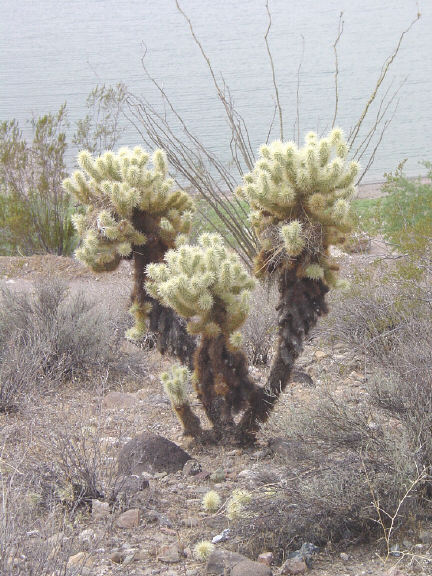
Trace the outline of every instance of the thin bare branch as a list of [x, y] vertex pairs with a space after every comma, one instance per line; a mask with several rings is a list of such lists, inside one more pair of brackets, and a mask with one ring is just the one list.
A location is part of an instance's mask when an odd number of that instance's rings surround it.
[[302, 53], [297, 72], [297, 79], [296, 102], [296, 116], [297, 138], [297, 145], [300, 146], [300, 75], [304, 57], [304, 50], [305, 44], [304, 37], [305, 36], [301, 35], [302, 41]]
[[280, 134], [280, 138], [282, 142], [284, 138], [283, 127], [283, 115], [282, 108], [280, 103], [278, 86], [276, 78], [274, 63], [268, 40], [268, 36], [271, 28], [272, 22], [272, 18], [271, 13], [269, 7], [268, 0], [266, 0], [266, 5], [265, 5], [268, 16], [268, 26], [264, 37], [267, 51], [272, 71], [272, 77], [276, 100], [276, 105], [278, 110], [279, 116]]
[[338, 60], [337, 45], [343, 33], [344, 26], [343, 13], [341, 10], [339, 17], [338, 30], [338, 34], [336, 39], [333, 45], [334, 54], [335, 58], [335, 106], [334, 114], [332, 124], [332, 128], [334, 128], [336, 122], [338, 110], [339, 96], [338, 77], [339, 71], [338, 64]]

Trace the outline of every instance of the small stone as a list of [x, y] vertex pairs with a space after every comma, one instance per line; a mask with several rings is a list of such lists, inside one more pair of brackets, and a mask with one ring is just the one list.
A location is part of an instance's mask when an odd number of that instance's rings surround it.
[[343, 552], [341, 554], [340, 552], [340, 557], [343, 562], [348, 562], [349, 560], [349, 555]]
[[135, 509], [131, 509], [121, 514], [116, 521], [115, 524], [118, 528], [128, 529], [139, 526], [140, 510], [136, 508]]
[[70, 557], [69, 556], [66, 569], [68, 574], [76, 574], [77, 567], [80, 567], [80, 576], [85, 576], [89, 575], [94, 564], [94, 562], [92, 558], [87, 555], [89, 554], [82, 551]]
[[240, 562], [233, 567], [231, 571], [231, 576], [271, 576], [271, 569], [267, 566], [263, 564], [247, 559]]
[[110, 409], [126, 409], [131, 408], [137, 405], [137, 399], [134, 395], [127, 393], [114, 391], [108, 393], [103, 400], [103, 407]]
[[109, 516], [110, 512], [109, 504], [106, 502], [102, 502], [96, 499], [92, 499], [92, 515], [94, 519], [95, 520], [99, 520], [101, 519]]
[[217, 470], [213, 472], [210, 476], [210, 480], [215, 483], [219, 483], [224, 481], [226, 477], [226, 474], [224, 469], [222, 468], [218, 468]]
[[271, 552], [262, 552], [258, 557], [257, 561], [270, 567], [273, 561], [273, 553]]
[[170, 544], [163, 547], [160, 552], [158, 556], [158, 560], [162, 562], [169, 563], [176, 563], [180, 561], [181, 557], [179, 549], [177, 544]]
[[320, 350], [316, 350], [318, 351], [315, 351], [314, 355], [317, 360], [320, 360], [326, 358], [328, 355], [328, 353], [324, 351]]
[[95, 538], [96, 537], [95, 532], [91, 529], [86, 529], [81, 532], [78, 537], [79, 541], [86, 544], [90, 544]]
[[216, 548], [210, 555], [207, 561], [206, 568], [206, 574], [209, 576], [220, 576], [226, 573], [229, 574], [232, 567], [241, 562], [248, 559], [243, 555], [220, 548]]
[[280, 574], [285, 576], [286, 575], [293, 575], [302, 574], [307, 571], [307, 567], [306, 563], [302, 558], [298, 557], [293, 557], [295, 558], [290, 558], [285, 561], [281, 568]]
[[195, 476], [200, 473], [202, 469], [200, 464], [197, 460], [191, 459], [186, 462], [183, 468], [183, 474], [187, 476]]
[[110, 556], [110, 561], [117, 564], [121, 564], [122, 563], [124, 559], [124, 555], [123, 553], [119, 551], [114, 551]]

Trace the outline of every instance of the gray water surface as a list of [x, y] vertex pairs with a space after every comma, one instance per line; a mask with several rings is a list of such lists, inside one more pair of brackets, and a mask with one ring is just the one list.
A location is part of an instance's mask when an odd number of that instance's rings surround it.
[[[146, 62], [150, 71], [162, 84], [194, 131], [208, 146], [222, 157], [228, 160], [229, 136], [222, 106], [218, 100], [206, 65], [191, 37], [187, 24], [172, 0], [0, 0], [0, 120], [16, 118], [23, 123], [31, 116], [56, 110], [66, 100], [72, 122], [84, 116], [86, 96], [98, 84], [124, 82], [133, 93], [145, 96], [157, 103], [157, 97], [140, 66], [145, 44], [147, 50]], [[340, 94], [338, 124], [348, 131], [358, 117], [377, 80], [384, 60], [392, 53], [401, 33], [417, 15], [417, 3], [412, 0], [269, 0], [274, 22], [269, 37], [274, 59], [285, 121], [285, 139], [296, 137], [297, 71], [304, 52], [300, 76], [300, 134], [313, 130], [324, 133], [331, 124], [334, 108], [334, 57], [332, 45], [337, 35], [339, 12], [344, 11], [344, 33], [338, 46]], [[271, 73], [263, 37], [268, 23], [264, 0], [183, 0], [181, 4], [190, 17], [217, 73], [223, 74], [249, 127], [253, 146], [257, 148], [266, 138], [274, 107]], [[423, 16], [406, 37], [386, 83], [396, 87], [403, 81], [398, 108], [368, 176], [369, 181], [380, 179], [385, 171], [393, 170], [402, 159], [408, 158], [407, 171], [411, 176], [422, 171], [418, 161], [432, 159], [432, 2], [424, 0], [418, 5]], [[123, 138], [123, 144], [140, 144], [139, 136], [130, 126]], [[276, 123], [272, 136], [278, 138]]]

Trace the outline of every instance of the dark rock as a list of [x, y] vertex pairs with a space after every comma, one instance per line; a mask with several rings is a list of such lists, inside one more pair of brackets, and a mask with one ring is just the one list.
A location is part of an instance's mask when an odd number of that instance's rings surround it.
[[280, 572], [281, 575], [295, 575], [302, 574], [307, 571], [307, 566], [305, 560], [299, 557], [294, 557], [286, 560], [282, 566]]
[[209, 576], [225, 576], [236, 564], [249, 559], [240, 554], [222, 549], [215, 549], [208, 558], [206, 566], [206, 574]]
[[141, 475], [142, 472], [147, 472], [152, 474], [164, 472], [169, 473], [173, 473], [183, 469], [185, 463], [192, 458], [181, 448], [174, 443], [163, 437], [146, 432], [144, 432], [127, 443], [121, 450], [118, 457], [118, 471], [125, 476]]
[[187, 476], [195, 476], [201, 472], [202, 468], [200, 464], [197, 460], [191, 459], [185, 463], [185, 464], [183, 468], [183, 474]]

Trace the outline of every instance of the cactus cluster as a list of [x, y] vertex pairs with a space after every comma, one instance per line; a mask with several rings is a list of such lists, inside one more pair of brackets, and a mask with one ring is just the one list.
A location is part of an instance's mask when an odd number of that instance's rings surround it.
[[[157, 234], [167, 245], [171, 245], [178, 234], [188, 232], [191, 224], [193, 205], [191, 198], [185, 193], [179, 190], [172, 191], [173, 182], [167, 175], [167, 163], [165, 153], [161, 150], [156, 150], [152, 157], [153, 169], [148, 168], [150, 157], [140, 146], [133, 149], [125, 148], [120, 149], [117, 155], [109, 151], [94, 159], [88, 151], [82, 151], [77, 158], [81, 170], [77, 170], [63, 182], [64, 188], [76, 198], [85, 208], [85, 213], [74, 215], [74, 224], [82, 240], [82, 244], [76, 252], [77, 258], [96, 271], [111, 270], [118, 264], [121, 258], [129, 256], [134, 246], [144, 246], [147, 241], [146, 233]], [[140, 222], [139, 213], [152, 216], [154, 220], [154, 229], [143, 232]]]
[[147, 268], [147, 291], [154, 297], [159, 299], [164, 305], [172, 307], [180, 315], [189, 319], [188, 330], [194, 334], [200, 333], [212, 337], [222, 334], [229, 339], [232, 347], [239, 347], [241, 340], [238, 329], [246, 319], [249, 308], [249, 295], [255, 283], [244, 269], [238, 257], [225, 248], [222, 237], [217, 234], [202, 234], [198, 240], [198, 245], [194, 246], [185, 244], [167, 252], [162, 263], [150, 264]]
[[[159, 261], [166, 250], [174, 246], [178, 237], [189, 232], [194, 211], [192, 198], [183, 191], [173, 189], [174, 181], [167, 177], [167, 162], [165, 152], [156, 149], [151, 158], [153, 167], [149, 166], [150, 156], [140, 146], [133, 149], [124, 147], [116, 154], [109, 151], [94, 159], [88, 151], [82, 151], [77, 158], [80, 168], [62, 183], [64, 187], [84, 207], [84, 213], [74, 214], [73, 221], [81, 240], [75, 257], [97, 272], [114, 270], [123, 258], [133, 257], [136, 251], [145, 261], [141, 267], [154, 260]], [[141, 293], [142, 288], [136, 286], [133, 305], [130, 311], [135, 318], [135, 327], [128, 331], [128, 336], [133, 339], [139, 338], [146, 331], [146, 319], [151, 306]], [[142, 284], [142, 277], [136, 279]]]
[[261, 243], [261, 250], [256, 260], [255, 272], [260, 277], [282, 269], [295, 269], [297, 276], [323, 281], [330, 286], [335, 286], [337, 279], [336, 275], [337, 265], [330, 259], [329, 246], [343, 243], [352, 225], [350, 219], [350, 200], [354, 192], [354, 183], [358, 170], [357, 162], [347, 162], [348, 148], [340, 129], [334, 129], [327, 138], [319, 139], [313, 131], [306, 136], [305, 146], [299, 149], [294, 143], [277, 141], [260, 147], [260, 156], [252, 172], [244, 176], [244, 183], [237, 192], [248, 201], [251, 207], [251, 222]]

